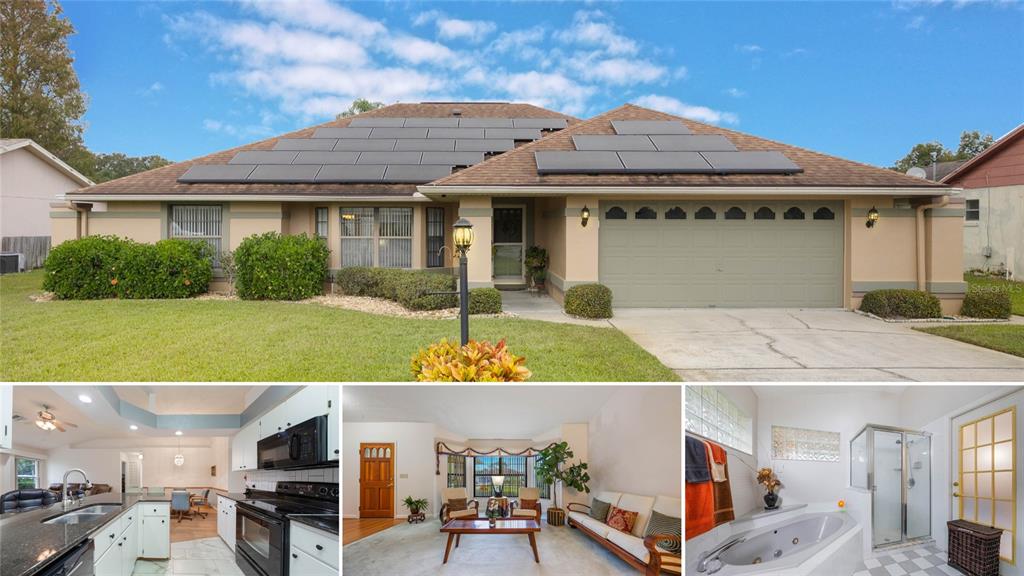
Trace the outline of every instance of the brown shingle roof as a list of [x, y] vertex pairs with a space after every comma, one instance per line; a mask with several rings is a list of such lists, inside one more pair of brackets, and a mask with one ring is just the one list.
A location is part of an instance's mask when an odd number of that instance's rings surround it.
[[[423, 187], [440, 186], [733, 186], [744, 187], [763, 186], [798, 187], [802, 186], [839, 187], [906, 187], [946, 189], [943, 185], [908, 176], [900, 173], [823, 154], [711, 125], [632, 105], [627, 104], [593, 118], [573, 125], [559, 132], [433, 182]], [[716, 175], [712, 174], [603, 174], [597, 175], [575, 174], [538, 174], [534, 152], [544, 150], [575, 150], [571, 137], [575, 134], [615, 134], [611, 120], [681, 120], [696, 134], [718, 134], [728, 137], [740, 151], [772, 150], [780, 151], [803, 169], [802, 173], [789, 175], [753, 174]]]
[[[362, 196], [409, 196], [416, 192], [416, 184], [296, 184], [180, 183], [176, 180], [193, 165], [226, 164], [238, 152], [246, 150], [270, 150], [279, 138], [309, 138], [318, 127], [346, 127], [355, 116], [325, 123], [194, 159], [132, 175], [68, 193], [69, 198], [75, 195], [213, 195], [275, 195], [332, 196], [339, 195]], [[570, 125], [580, 121], [576, 118], [528, 104], [516, 103], [494, 103], [429, 102], [425, 103], [394, 104], [358, 115], [358, 117], [450, 117], [455, 109], [461, 110], [461, 117], [540, 118], [565, 118]]]

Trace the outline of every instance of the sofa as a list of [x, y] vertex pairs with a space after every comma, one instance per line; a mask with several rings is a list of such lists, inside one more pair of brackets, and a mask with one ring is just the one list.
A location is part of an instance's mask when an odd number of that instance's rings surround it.
[[24, 510], [53, 504], [60, 501], [58, 495], [48, 490], [38, 489], [21, 489], [4, 493], [0, 498], [0, 513], [5, 513]]
[[589, 516], [591, 506], [575, 502], [568, 504], [567, 520], [570, 527], [578, 530], [597, 542], [646, 576], [657, 576], [661, 574], [682, 574], [681, 555], [669, 552], [657, 546], [658, 542], [669, 540], [681, 545], [681, 537], [677, 535], [661, 534], [644, 536], [653, 510], [663, 515], [681, 519], [682, 509], [681, 499], [664, 496], [653, 497], [619, 492], [603, 491], [593, 497], [621, 509], [637, 512], [637, 518], [632, 530], [628, 534], [611, 527], [603, 521]]

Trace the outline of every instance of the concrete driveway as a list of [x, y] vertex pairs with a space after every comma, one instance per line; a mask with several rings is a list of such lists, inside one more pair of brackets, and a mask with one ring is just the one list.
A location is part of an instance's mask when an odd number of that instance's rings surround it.
[[907, 324], [886, 323], [843, 310], [827, 309], [617, 309], [611, 323], [688, 381], [1024, 381], [1024, 359], [949, 339], [915, 331]]

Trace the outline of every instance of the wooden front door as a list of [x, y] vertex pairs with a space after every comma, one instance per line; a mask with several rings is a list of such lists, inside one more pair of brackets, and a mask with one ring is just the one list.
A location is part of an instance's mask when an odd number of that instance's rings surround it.
[[393, 443], [361, 443], [360, 448], [360, 505], [359, 509], [361, 518], [395, 518], [394, 501], [394, 493], [395, 447]]

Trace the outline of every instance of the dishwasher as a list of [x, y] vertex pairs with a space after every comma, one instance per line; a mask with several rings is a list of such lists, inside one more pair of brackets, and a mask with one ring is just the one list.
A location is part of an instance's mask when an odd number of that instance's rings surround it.
[[94, 544], [93, 539], [87, 539], [86, 541], [74, 547], [59, 558], [55, 559], [46, 567], [34, 576], [94, 576], [93, 558]]

